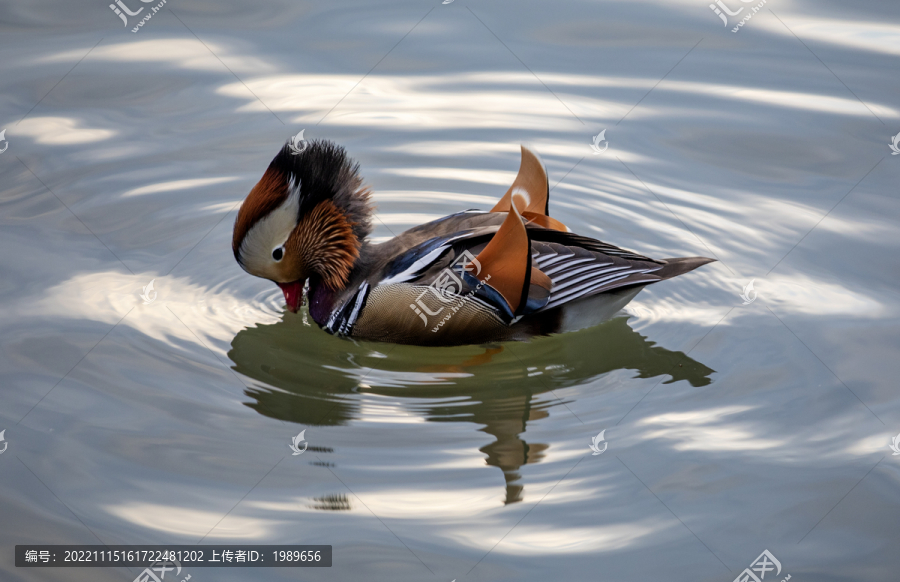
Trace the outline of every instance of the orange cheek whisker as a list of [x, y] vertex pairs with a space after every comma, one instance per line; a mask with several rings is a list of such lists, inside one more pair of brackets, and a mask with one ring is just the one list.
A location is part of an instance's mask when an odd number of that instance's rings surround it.
[[301, 219], [286, 246], [301, 257], [301, 263], [318, 273], [329, 287], [336, 289], [342, 288], [359, 255], [360, 242], [353, 232], [351, 224], [337, 207], [330, 200], [321, 203]]

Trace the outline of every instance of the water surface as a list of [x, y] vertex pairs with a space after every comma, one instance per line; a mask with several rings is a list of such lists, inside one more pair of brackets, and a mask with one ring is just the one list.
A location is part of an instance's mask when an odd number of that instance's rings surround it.
[[[332, 569], [194, 570], [192, 580], [677, 580], [730, 582], [767, 548], [783, 565], [778, 580], [891, 581], [900, 565], [900, 462], [888, 446], [900, 427], [898, 167], [888, 145], [899, 129], [900, 9], [894, 4], [771, 0], [735, 34], [701, 1], [519, 3], [240, 3], [172, 0], [135, 34], [103, 3], [3, 2], [0, 125], [10, 146], [0, 156], [0, 298], [0, 427], [8, 444], [0, 459], [0, 574], [3, 580], [131, 581], [138, 572], [125, 569], [15, 569], [11, 553], [15, 544], [310, 543], [334, 546]], [[236, 208], [285, 139], [301, 131], [345, 145], [376, 193], [376, 241], [460, 209], [490, 208], [515, 177], [521, 142], [540, 151], [551, 175], [551, 214], [575, 231], [655, 257], [704, 255], [719, 259], [686, 276], [647, 288], [620, 314], [596, 328], [526, 342], [438, 349], [357, 342], [327, 336], [303, 312], [285, 313], [279, 288], [241, 272], [229, 246]], [[291, 456], [290, 439], [303, 430], [310, 448]], [[590, 139], [605, 129], [609, 148], [595, 156]], [[590, 439], [605, 429], [606, 452], [592, 456]], [[156, 296], [149, 304], [139, 296], [152, 279]], [[752, 279], [757, 296], [750, 304], [740, 297]], [[723, 0], [733, 10], [757, 5]]]

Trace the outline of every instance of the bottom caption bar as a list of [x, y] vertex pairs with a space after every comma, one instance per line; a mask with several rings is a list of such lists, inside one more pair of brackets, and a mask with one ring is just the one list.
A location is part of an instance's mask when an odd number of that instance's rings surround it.
[[146, 567], [147, 581], [161, 580], [159, 573], [169, 572], [178, 575], [183, 567], [332, 567], [332, 545], [109, 545], [16, 545], [15, 550], [15, 567]]

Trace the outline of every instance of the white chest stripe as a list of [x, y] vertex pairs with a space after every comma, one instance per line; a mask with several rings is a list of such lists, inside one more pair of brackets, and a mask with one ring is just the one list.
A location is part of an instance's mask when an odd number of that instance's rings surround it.
[[364, 282], [359, 288], [356, 294], [356, 300], [353, 309], [348, 318], [341, 326], [340, 333], [344, 334], [348, 333], [357, 320], [360, 311], [362, 307], [367, 294], [368, 287], [368, 283]]

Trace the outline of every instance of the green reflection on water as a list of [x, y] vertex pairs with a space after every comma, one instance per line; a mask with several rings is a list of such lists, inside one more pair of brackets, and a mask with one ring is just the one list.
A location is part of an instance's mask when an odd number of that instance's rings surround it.
[[[430, 422], [465, 422], [481, 426], [477, 429], [491, 435], [496, 440], [480, 449], [489, 465], [502, 469], [506, 481], [505, 504], [522, 500], [521, 465], [540, 461], [548, 444], [528, 443], [520, 437], [528, 424], [547, 417], [550, 408], [563, 404], [554, 394], [539, 397], [552, 390], [589, 383], [613, 370], [633, 370], [639, 379], [668, 375], [667, 383], [684, 380], [696, 387], [708, 385], [713, 370], [683, 354], [660, 347], [629, 327], [627, 317], [617, 317], [587, 330], [536, 339], [527, 343], [514, 342], [487, 346], [425, 347], [357, 342], [336, 338], [304, 323], [300, 313], [273, 324], [244, 329], [235, 336], [229, 355], [236, 371], [265, 385], [245, 391], [252, 401], [245, 404], [266, 416], [307, 426], [338, 426], [361, 417], [361, 404], [369, 394], [405, 400], [402, 412], [421, 417]], [[621, 383], [597, 384], [596, 391], [622, 389]], [[321, 502], [316, 506], [324, 510], [335, 505]]]

